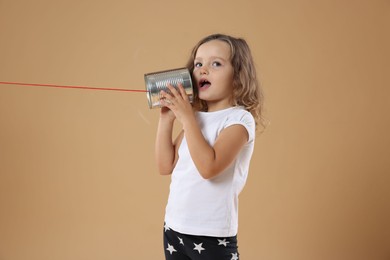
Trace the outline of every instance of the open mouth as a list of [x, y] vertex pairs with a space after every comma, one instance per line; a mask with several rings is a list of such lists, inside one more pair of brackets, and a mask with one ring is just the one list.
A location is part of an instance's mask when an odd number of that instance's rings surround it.
[[211, 83], [207, 80], [205, 79], [201, 79], [199, 83], [199, 87], [200, 89], [204, 89], [210, 87]]

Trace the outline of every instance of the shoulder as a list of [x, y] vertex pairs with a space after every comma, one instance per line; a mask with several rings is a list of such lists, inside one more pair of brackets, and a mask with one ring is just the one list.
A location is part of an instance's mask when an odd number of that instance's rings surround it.
[[255, 121], [253, 116], [250, 112], [246, 110], [242, 107], [235, 107], [231, 109], [231, 110], [227, 115], [227, 121], [239, 121], [245, 123], [249, 125], [255, 124]]
[[234, 125], [242, 125], [248, 131], [249, 139], [249, 140], [253, 140], [255, 136], [256, 126], [255, 120], [253, 116], [250, 112], [246, 110], [242, 107], [234, 107], [227, 115], [225, 123], [225, 128]]

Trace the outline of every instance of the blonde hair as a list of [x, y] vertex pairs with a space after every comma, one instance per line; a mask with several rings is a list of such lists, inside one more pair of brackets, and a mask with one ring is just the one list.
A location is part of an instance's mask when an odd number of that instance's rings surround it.
[[[257, 76], [255, 66], [250, 49], [247, 43], [244, 39], [234, 37], [222, 34], [213, 34], [201, 39], [193, 48], [189, 59], [187, 63], [187, 66], [192, 76], [194, 68], [194, 62], [198, 48], [203, 44], [212, 40], [218, 40], [223, 41], [229, 44], [231, 52], [230, 61], [234, 69], [233, 88], [233, 98], [235, 103], [234, 105], [242, 106], [253, 115], [257, 126], [259, 124], [265, 127], [262, 116], [263, 108], [263, 94]], [[207, 106], [206, 102], [199, 99], [198, 97], [197, 88], [194, 88], [194, 108], [200, 111], [207, 111]]]

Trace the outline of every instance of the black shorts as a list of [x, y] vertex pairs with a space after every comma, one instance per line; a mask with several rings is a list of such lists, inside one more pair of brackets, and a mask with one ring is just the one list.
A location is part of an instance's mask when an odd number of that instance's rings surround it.
[[237, 244], [237, 236], [229, 237], [220, 237], [198, 236], [182, 234], [175, 231], [164, 225], [164, 245], [165, 259], [168, 260], [238, 260], [239, 256]]

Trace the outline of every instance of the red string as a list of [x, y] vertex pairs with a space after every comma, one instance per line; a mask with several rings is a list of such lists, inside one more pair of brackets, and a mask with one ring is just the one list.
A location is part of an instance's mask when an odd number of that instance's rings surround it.
[[71, 86], [63, 85], [43, 84], [28, 83], [10, 82], [0, 82], [0, 84], [6, 85], [10, 85], [29, 86], [48, 87], [55, 88], [59, 88], [78, 89], [99, 90], [112, 91], [134, 92], [149, 92], [146, 90], [139, 90], [129, 89], [109, 88], [102, 88], [83, 86]]

